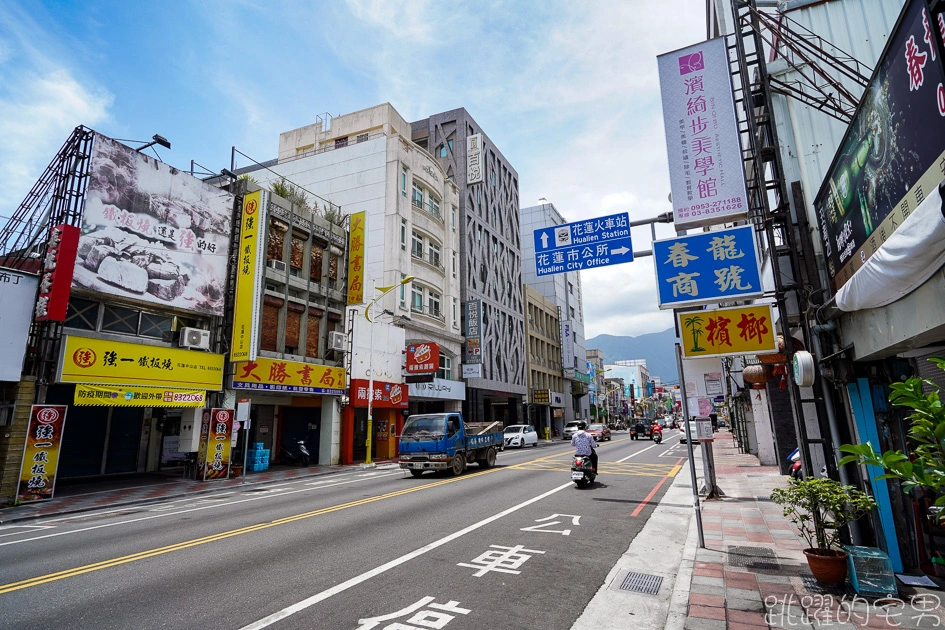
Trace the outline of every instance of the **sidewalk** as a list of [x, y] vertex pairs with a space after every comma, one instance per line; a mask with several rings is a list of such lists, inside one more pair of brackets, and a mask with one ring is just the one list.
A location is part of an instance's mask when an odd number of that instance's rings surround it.
[[[243, 487], [249, 487], [302, 478], [332, 474], [348, 470], [359, 470], [359, 464], [343, 466], [279, 467], [264, 472], [248, 473], [244, 485], [241, 478], [205, 482], [180, 478], [151, 476], [146, 483], [143, 477], [130, 478], [123, 482], [91, 484], [77, 488], [64, 487], [56, 492], [54, 500], [0, 508], [0, 525], [48, 516], [72, 514], [97, 509], [134, 505], [159, 500], [195, 496]], [[374, 462], [379, 465], [392, 464], [397, 460], [382, 460]]]
[[678, 579], [674, 592], [687, 598], [685, 620], [669, 618], [666, 630], [683, 627], [687, 630], [765, 630], [771, 628], [850, 630], [862, 628], [939, 628], [945, 619], [941, 605], [941, 591], [900, 586], [899, 599], [866, 601], [850, 588], [839, 590], [821, 588], [811, 576], [803, 550], [807, 546], [794, 526], [782, 516], [781, 508], [769, 499], [772, 489], [787, 486], [787, 477], [780, 475], [777, 467], [760, 466], [754, 456], [739, 453], [732, 434], [718, 432], [713, 445], [719, 486], [726, 494], [723, 500], [702, 502], [702, 517], [706, 550], [691, 543], [684, 552], [679, 576], [692, 572], [689, 583]]

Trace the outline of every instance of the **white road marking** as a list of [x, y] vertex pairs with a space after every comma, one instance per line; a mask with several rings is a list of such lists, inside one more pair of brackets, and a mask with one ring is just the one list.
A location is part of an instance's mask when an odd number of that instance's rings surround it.
[[8, 525], [6, 526], [0, 526], [0, 531], [7, 531], [11, 529], [25, 529], [28, 531], [10, 531], [7, 533], [0, 534], [0, 537], [31, 533], [37, 529], [41, 530], [53, 528], [55, 526], [27, 525]]
[[654, 444], [650, 446], [634, 453], [628, 456], [617, 461], [616, 463], [621, 463], [647, 451], [661, 445], [659, 444]]
[[[217, 503], [171, 512], [164, 512], [143, 517], [66, 531], [13, 541], [0, 543], [0, 547], [8, 545], [17, 544], [55, 537], [122, 525], [198, 511], [265, 499], [284, 496], [301, 492], [307, 492], [312, 490], [326, 488], [364, 481], [364, 479], [354, 479], [314, 488], [306, 488], [274, 494], [261, 493], [257, 496], [231, 501], [227, 503]], [[398, 473], [389, 473], [384, 476], [390, 476]]]
[[244, 626], [241, 630], [259, 630], [306, 609], [331, 597], [371, 579], [491, 523], [554, 494], [566, 488], [572, 487], [572, 481], [480, 521], [411, 552], [352, 578], [340, 584], [309, 597], [248, 625]]

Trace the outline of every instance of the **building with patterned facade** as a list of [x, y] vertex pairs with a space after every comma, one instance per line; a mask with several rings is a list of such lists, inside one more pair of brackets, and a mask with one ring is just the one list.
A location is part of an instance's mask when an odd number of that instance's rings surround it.
[[550, 435], [556, 428], [559, 432], [563, 429], [564, 407], [563, 378], [561, 365], [560, 327], [557, 304], [543, 296], [535, 289], [523, 284], [526, 312], [525, 325], [528, 342], [528, 385], [529, 389], [526, 421], [534, 426], [543, 437], [547, 428]]
[[505, 425], [522, 422], [522, 405], [527, 394], [526, 349], [522, 284], [522, 249], [519, 216], [518, 174], [494, 143], [465, 109], [461, 108], [433, 115], [411, 124], [413, 141], [431, 154], [459, 191], [460, 281], [463, 304], [465, 344], [463, 368], [467, 389], [463, 410], [467, 422], [500, 421]]

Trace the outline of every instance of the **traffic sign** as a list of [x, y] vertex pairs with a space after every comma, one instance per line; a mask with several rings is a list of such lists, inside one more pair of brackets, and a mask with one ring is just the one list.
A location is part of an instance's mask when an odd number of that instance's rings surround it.
[[534, 230], [534, 239], [536, 258], [536, 271], [538, 276], [550, 275], [624, 263], [633, 261], [633, 254], [629, 218], [627, 212], [588, 220]]

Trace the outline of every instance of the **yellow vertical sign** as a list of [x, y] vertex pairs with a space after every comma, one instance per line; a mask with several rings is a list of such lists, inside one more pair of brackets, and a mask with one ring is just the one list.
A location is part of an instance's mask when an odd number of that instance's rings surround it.
[[348, 283], [347, 304], [361, 304], [364, 300], [364, 269], [365, 239], [365, 211], [351, 214], [349, 237]]
[[262, 204], [261, 192], [257, 191], [244, 196], [240, 227], [239, 245], [237, 249], [237, 268], [232, 341], [230, 361], [251, 361], [256, 359], [259, 310], [259, 285], [264, 271], [260, 268], [259, 256], [262, 249], [259, 240], [265, 229], [263, 222], [265, 213]]

